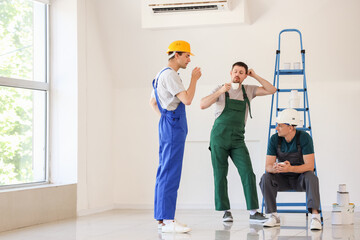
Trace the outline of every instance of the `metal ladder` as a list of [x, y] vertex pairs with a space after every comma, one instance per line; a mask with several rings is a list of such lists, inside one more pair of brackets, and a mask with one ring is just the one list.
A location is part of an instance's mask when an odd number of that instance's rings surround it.
[[[303, 125], [296, 128], [297, 130], [301, 130], [308, 131], [312, 138], [312, 130], [311, 125], [309, 104], [308, 97], [308, 91], [306, 82], [305, 67], [305, 51], [303, 48], [302, 40], [302, 36], [300, 31], [296, 29], [283, 29], [279, 34], [278, 46], [278, 50], [276, 50], [276, 58], [275, 65], [274, 80], [273, 85], [276, 86], [277, 90], [276, 94], [272, 95], [271, 107], [270, 116], [268, 136], [268, 143], [270, 140], [272, 130], [275, 130], [276, 125], [273, 121], [273, 111], [275, 111], [277, 117], [279, 112], [280, 112], [286, 108], [279, 108], [279, 98], [281, 93], [287, 92], [291, 92], [292, 90], [296, 90], [303, 95], [303, 108], [293, 108], [296, 110], [303, 113]], [[290, 32], [295, 32], [299, 34], [301, 59], [302, 59], [302, 70], [300, 64], [300, 69], [280, 69], [280, 46], [281, 34]], [[280, 77], [285, 75], [298, 75], [303, 76], [303, 88], [297, 89], [281, 89], [279, 83]], [[282, 213], [306, 213], [307, 217], [309, 212], [307, 211], [306, 202], [297, 202], [277, 203], [277, 207], [305, 207], [305, 209], [278, 209], [277, 212]], [[323, 217], [321, 209], [321, 202], [320, 205], [320, 210], [321, 222], [323, 225]], [[314, 159], [314, 172], [317, 177], [316, 163]], [[264, 209], [264, 197], [262, 203], [262, 214]], [[275, 98], [275, 105], [274, 102], [274, 97]], [[290, 190], [285, 192], [291, 192]]]

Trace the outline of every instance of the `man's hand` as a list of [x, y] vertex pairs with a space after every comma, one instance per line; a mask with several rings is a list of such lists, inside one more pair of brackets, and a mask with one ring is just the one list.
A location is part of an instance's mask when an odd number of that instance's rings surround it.
[[258, 75], [257, 75], [253, 69], [249, 69], [247, 75], [252, 77], [259, 82], [262, 86], [257, 88], [256, 92], [256, 96], [263, 96], [273, 94], [275, 93], [277, 89], [270, 83], [269, 82]]
[[275, 163], [276, 165], [275, 170], [276, 168], [276, 173], [283, 173], [290, 172], [291, 165], [289, 161], [285, 161], [280, 163]]
[[220, 92], [223, 93], [224, 93], [230, 90], [231, 86], [231, 83], [226, 83], [220, 88]]
[[278, 163], [274, 162], [276, 163], [273, 163], [271, 171], [268, 172], [275, 173], [279, 173], [277, 167]]
[[253, 69], [249, 69], [248, 72], [248, 76], [255, 78], [256, 75], [257, 77], [257, 75]]
[[209, 107], [216, 102], [220, 95], [230, 90], [231, 86], [231, 83], [225, 83], [224, 85], [215, 92], [214, 93], [207, 96], [201, 99], [200, 103], [200, 107], [201, 109], [205, 109]]
[[201, 70], [199, 67], [195, 67], [192, 72], [191, 80], [197, 81], [201, 76], [202, 75]]

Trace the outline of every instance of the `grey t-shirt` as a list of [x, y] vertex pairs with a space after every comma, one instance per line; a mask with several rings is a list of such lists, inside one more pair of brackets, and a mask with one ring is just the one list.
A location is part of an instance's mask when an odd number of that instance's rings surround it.
[[[161, 71], [157, 74], [155, 80], [159, 77], [158, 81], [157, 92], [161, 107], [164, 109], [171, 111], [176, 109], [181, 101], [176, 96], [176, 94], [181, 93], [179, 92], [185, 91], [185, 88], [180, 77], [176, 71], [170, 68], [162, 72], [160, 76], [159, 75]], [[153, 88], [151, 95], [151, 97], [155, 98], [155, 93]]]
[[[220, 116], [223, 111], [225, 107], [225, 93], [221, 94], [215, 103], [215, 119]], [[229, 94], [230, 99], [242, 100], [243, 101], [244, 99], [241, 84], [238, 89], [235, 90], [231, 88], [230, 87]], [[245, 91], [250, 102], [251, 102], [252, 99], [256, 97], [256, 93], [258, 86], [254, 85], [243, 85], [245, 89]], [[245, 123], [246, 124], [249, 109], [248, 104], [246, 104]], [[211, 94], [212, 94], [219, 90], [222, 86], [223, 85], [219, 85], [218, 87], [213, 90]]]

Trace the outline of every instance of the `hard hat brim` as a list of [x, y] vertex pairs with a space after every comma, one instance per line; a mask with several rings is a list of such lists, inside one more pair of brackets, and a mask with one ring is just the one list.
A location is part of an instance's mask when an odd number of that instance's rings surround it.
[[[196, 56], [192, 53], [190, 52], [185, 52], [183, 53], [188, 53], [192, 56]], [[167, 51], [167, 55], [169, 52], [173, 52], [171, 51]], [[180, 51], [174, 51], [177, 52], [182, 52]]]

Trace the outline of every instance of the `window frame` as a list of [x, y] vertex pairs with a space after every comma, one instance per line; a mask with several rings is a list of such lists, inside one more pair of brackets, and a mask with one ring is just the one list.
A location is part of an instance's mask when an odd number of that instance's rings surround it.
[[44, 26], [45, 34], [45, 53], [44, 57], [45, 69], [44, 73], [45, 77], [45, 82], [36, 81], [35, 79], [31, 80], [25, 80], [16, 78], [6, 77], [0, 76], [0, 87], [9, 87], [14, 88], [41, 91], [45, 92], [45, 107], [44, 105], [45, 113], [45, 123], [44, 127], [45, 131], [45, 141], [45, 146], [44, 180], [25, 183], [2, 185], [0, 185], [0, 190], [20, 188], [37, 186], [41, 185], [50, 184], [50, 176], [49, 139], [50, 108], [49, 110], [50, 103], [50, 76], [49, 72], [50, 68], [50, 50], [50, 38], [49, 40], [50, 33], [49, 24], [50, 20], [49, 15], [49, 1], [45, 0], [28, 0], [31, 1], [40, 2], [44, 3], [45, 11], [45, 28]]

